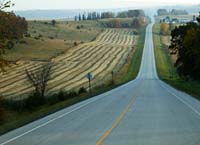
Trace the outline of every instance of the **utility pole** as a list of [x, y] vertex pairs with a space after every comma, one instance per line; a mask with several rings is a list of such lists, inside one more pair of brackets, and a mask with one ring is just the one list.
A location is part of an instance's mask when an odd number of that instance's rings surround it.
[[114, 71], [111, 72], [112, 78], [112, 84], [114, 84]]

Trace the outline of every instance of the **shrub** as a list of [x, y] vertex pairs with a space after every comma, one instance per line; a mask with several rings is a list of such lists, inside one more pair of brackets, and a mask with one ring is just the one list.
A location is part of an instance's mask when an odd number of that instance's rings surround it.
[[43, 37], [43, 35], [39, 34], [38, 37]]
[[65, 100], [65, 96], [66, 94], [61, 90], [58, 94], [57, 96], [59, 101], [64, 101]]
[[55, 26], [56, 22], [56, 20], [52, 20], [51, 22], [52, 26]]
[[14, 43], [12, 41], [8, 41], [6, 45], [7, 49], [12, 49], [14, 47]]
[[26, 110], [26, 106], [25, 102], [26, 104], [25, 100], [15, 100], [9, 99], [11, 100], [4, 100], [3, 103], [4, 108], [6, 108], [10, 110], [18, 111], [19, 112], [25, 110]]
[[55, 104], [59, 102], [58, 95], [59, 94], [54, 94], [52, 95], [47, 98], [47, 101], [50, 106], [51, 105]]
[[78, 92], [80, 94], [86, 93], [88, 91], [83, 87], [81, 87]]
[[4, 117], [4, 111], [2, 103], [2, 99], [0, 97], [0, 122], [3, 121]]
[[35, 40], [39, 40], [40, 38], [35, 36], [34, 38]]
[[68, 93], [67, 94], [66, 98], [70, 99], [71, 98], [78, 96], [78, 93], [75, 91], [71, 91]]
[[31, 37], [31, 34], [28, 33], [23, 36], [27, 37]]
[[51, 36], [47, 37], [50, 39], [54, 39], [55, 38]]
[[22, 44], [26, 44], [28, 43], [24, 40], [20, 40], [19, 43]]
[[79, 44], [76, 42], [74, 42], [74, 46], [77, 46]]
[[79, 29], [82, 27], [78, 26], [75, 28]]
[[134, 30], [133, 33], [133, 35], [138, 35], [139, 34], [138, 31]]
[[48, 104], [52, 105], [57, 103], [60, 102], [73, 98], [79, 95], [78, 94], [78, 93], [74, 91], [69, 92], [65, 92], [61, 90], [59, 93], [55, 94], [53, 94], [53, 95], [48, 97], [47, 100]]
[[4, 112], [3, 108], [0, 107], [0, 122], [2, 122], [4, 118]]
[[44, 105], [46, 101], [45, 97], [43, 97], [36, 93], [34, 93], [30, 95], [25, 101], [26, 107], [28, 110], [32, 110], [39, 106], [43, 105], [43, 103]]

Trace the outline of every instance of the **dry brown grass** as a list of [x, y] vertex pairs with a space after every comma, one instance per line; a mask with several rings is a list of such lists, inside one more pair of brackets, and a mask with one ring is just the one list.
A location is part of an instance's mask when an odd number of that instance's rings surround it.
[[[171, 40], [171, 36], [169, 35], [165, 35], [167, 36], [161, 36], [161, 40], [162, 44], [163, 44], [167, 47], [165, 48], [167, 52], [169, 51], [168, 48], [169, 47], [171, 43], [170, 38]], [[177, 54], [169, 55], [172, 57], [170, 57], [173, 63], [175, 63], [177, 59]]]
[[32, 38], [24, 38], [23, 40], [27, 43], [25, 44], [16, 44], [15, 47], [10, 50], [6, 50], [6, 55], [3, 56], [8, 60], [12, 61], [19, 60], [38, 60], [43, 61], [50, 60], [51, 58], [56, 56], [67, 50], [71, 47], [73, 46], [73, 44], [68, 42], [66, 42], [63, 40], [57, 39], [53, 39], [41, 38], [40, 40], [36, 40]]
[[169, 46], [170, 44], [170, 35], [165, 35], [167, 36], [161, 36], [161, 40], [164, 45]]

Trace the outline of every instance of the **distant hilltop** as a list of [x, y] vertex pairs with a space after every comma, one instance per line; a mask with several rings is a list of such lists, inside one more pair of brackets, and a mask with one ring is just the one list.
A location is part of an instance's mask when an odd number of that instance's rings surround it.
[[22, 17], [24, 17], [29, 20], [35, 20], [33, 19], [40, 20], [57, 19], [72, 19], [79, 13], [81, 13], [81, 10], [27, 10], [23, 11], [15, 11], [16, 14]]

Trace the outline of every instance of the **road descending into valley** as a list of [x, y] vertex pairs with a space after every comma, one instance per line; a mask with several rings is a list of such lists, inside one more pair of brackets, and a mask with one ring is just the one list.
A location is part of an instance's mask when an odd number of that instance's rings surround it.
[[137, 78], [135, 80], [108, 92], [79, 103], [36, 121], [25, 126], [10, 132], [0, 137], [0, 144], [3, 145], [200, 145], [200, 102], [188, 95], [174, 89], [160, 80], [157, 75], [154, 57], [154, 53], [152, 37], [152, 23], [147, 26], [145, 43], [142, 61], [140, 71]]

